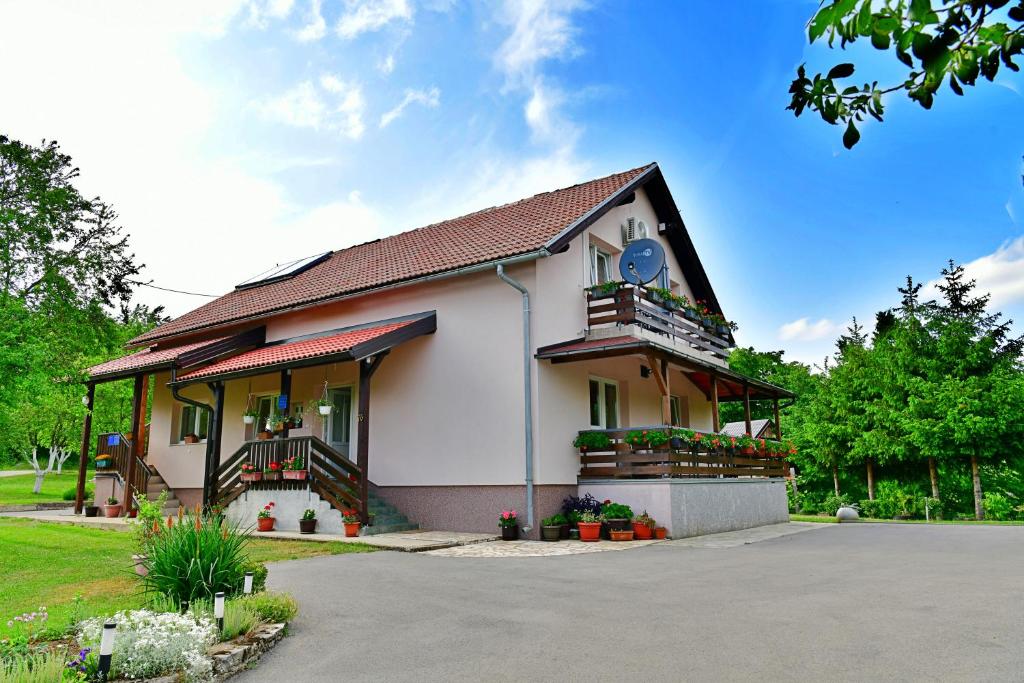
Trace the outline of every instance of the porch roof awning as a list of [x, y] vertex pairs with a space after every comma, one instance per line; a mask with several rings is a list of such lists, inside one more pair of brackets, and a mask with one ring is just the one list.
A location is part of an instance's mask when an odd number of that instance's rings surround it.
[[536, 354], [537, 359], [547, 359], [554, 363], [572, 362], [621, 356], [637, 355], [643, 357], [654, 355], [686, 369], [687, 375], [705, 395], [711, 396], [711, 376], [718, 376], [719, 401], [743, 400], [745, 386], [749, 387], [751, 400], [783, 398], [796, 398], [792, 392], [764, 381], [745, 376], [715, 363], [706, 362], [650, 340], [628, 335], [596, 339], [578, 339], [539, 348]]
[[381, 321], [273, 342], [231, 357], [223, 358], [198, 369], [191, 369], [175, 377], [171, 384], [185, 384], [198, 381], [220, 380], [266, 373], [272, 371], [342, 361], [359, 360], [388, 350], [401, 343], [436, 330], [436, 313], [432, 311], [415, 315]]
[[87, 369], [86, 373], [92, 382], [102, 382], [125, 378], [139, 373], [171, 368], [179, 357], [186, 353], [217, 344], [223, 339], [216, 339], [166, 348], [147, 348], [137, 352], [99, 364]]

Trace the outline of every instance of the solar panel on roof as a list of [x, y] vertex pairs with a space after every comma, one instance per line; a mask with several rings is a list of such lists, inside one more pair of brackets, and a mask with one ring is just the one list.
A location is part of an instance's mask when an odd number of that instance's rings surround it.
[[329, 251], [282, 264], [277, 264], [273, 267], [236, 285], [235, 289], [245, 289], [283, 280], [293, 277], [319, 264], [331, 256], [333, 252]]

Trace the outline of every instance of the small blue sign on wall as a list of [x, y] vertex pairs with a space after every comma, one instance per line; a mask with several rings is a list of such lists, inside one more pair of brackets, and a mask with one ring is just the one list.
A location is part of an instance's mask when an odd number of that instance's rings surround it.
[[283, 394], [278, 396], [277, 407], [280, 410], [287, 410], [288, 406], [288, 395]]
[[107, 446], [115, 446], [119, 445], [120, 441], [120, 434], [109, 434], [107, 440]]

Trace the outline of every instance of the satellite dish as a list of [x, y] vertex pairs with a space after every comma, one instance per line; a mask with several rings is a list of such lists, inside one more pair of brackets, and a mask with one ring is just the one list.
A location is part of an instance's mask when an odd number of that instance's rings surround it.
[[622, 253], [619, 259], [619, 266], [620, 274], [625, 281], [635, 285], [641, 285], [651, 282], [658, 277], [665, 265], [665, 255], [664, 250], [660, 243], [653, 239], [640, 239], [630, 243]]

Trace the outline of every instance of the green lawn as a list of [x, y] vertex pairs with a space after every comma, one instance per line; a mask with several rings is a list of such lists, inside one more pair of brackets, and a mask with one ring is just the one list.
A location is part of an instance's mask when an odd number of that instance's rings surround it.
[[[898, 520], [867, 518], [861, 518], [859, 522], [902, 524], [934, 524], [957, 525], [991, 525], [1024, 526], [1024, 522], [1020, 521], [976, 520], [935, 520], [927, 521], [922, 519], [910, 520]], [[820, 515], [810, 515], [790, 514], [790, 521], [799, 522], [832, 523], [838, 523], [834, 517]]]
[[19, 505], [39, 503], [60, 502], [64, 491], [77, 485], [77, 469], [65, 469], [61, 475], [50, 473], [45, 476], [40, 494], [32, 494], [35, 480], [35, 474], [0, 477], [0, 505]]
[[[13, 518], [0, 518], [0, 638], [8, 634], [7, 621], [18, 614], [35, 611], [42, 606], [48, 607], [51, 627], [64, 628], [72, 621], [76, 596], [81, 596], [78, 617], [106, 614], [122, 609], [137, 608], [145, 602], [131, 560], [134, 550], [132, 536], [128, 533]], [[251, 544], [251, 557], [264, 562], [294, 559], [329, 554], [368, 552], [376, 549], [362, 544], [326, 543], [264, 539], [254, 539]]]

